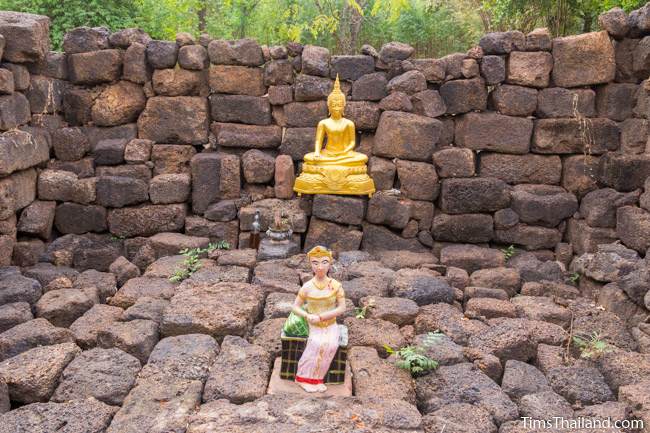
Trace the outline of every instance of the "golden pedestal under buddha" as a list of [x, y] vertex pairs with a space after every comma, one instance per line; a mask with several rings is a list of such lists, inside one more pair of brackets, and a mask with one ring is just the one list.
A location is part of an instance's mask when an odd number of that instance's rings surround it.
[[317, 128], [315, 142], [315, 151], [305, 155], [301, 174], [295, 181], [293, 190], [299, 195], [303, 193], [310, 194], [323, 194], [372, 195], [375, 191], [374, 183], [367, 173], [367, 167], [368, 157], [364, 154], [353, 151], [356, 141], [355, 126], [352, 121], [343, 117], [346, 100], [344, 95], [340, 88], [339, 78], [337, 74], [333, 90], [328, 97], [327, 101], [330, 117], [319, 122]]

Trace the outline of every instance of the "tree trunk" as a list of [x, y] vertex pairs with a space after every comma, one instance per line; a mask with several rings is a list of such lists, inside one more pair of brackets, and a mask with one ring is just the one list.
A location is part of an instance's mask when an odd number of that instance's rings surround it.
[[205, 1], [201, 4], [200, 10], [199, 8], [198, 13], [198, 27], [199, 33], [204, 33], [206, 30], [206, 23], [207, 5]]

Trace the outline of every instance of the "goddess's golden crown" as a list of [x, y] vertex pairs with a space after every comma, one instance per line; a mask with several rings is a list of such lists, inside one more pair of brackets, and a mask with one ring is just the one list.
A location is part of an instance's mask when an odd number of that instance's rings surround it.
[[325, 247], [321, 246], [314, 246], [308, 253], [307, 251], [307, 256], [309, 259], [314, 258], [329, 257], [331, 261], [333, 258], [332, 252]]

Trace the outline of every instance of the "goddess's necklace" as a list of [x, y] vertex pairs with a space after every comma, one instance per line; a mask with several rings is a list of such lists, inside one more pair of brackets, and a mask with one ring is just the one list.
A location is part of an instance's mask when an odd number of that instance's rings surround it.
[[320, 286], [315, 278], [314, 278], [313, 282], [317, 289], [322, 290], [329, 285], [330, 281], [330, 279], [326, 277], [326, 283], [321, 286]]

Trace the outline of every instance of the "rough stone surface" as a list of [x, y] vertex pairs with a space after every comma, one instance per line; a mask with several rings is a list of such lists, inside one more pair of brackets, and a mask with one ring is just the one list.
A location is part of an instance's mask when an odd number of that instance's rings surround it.
[[203, 394], [203, 401], [207, 402], [224, 398], [238, 404], [255, 400], [265, 395], [270, 371], [271, 358], [266, 350], [259, 346], [253, 345], [240, 337], [226, 336], [223, 341], [220, 352], [210, 370], [210, 375], [207, 380]]
[[77, 355], [81, 353], [81, 349], [73, 343], [63, 343], [49, 346], [36, 347], [4, 361], [0, 363], [0, 375], [8, 385], [10, 397], [12, 401], [24, 403], [43, 402], [48, 400], [54, 391], [63, 370]]
[[37, 318], [17, 325], [10, 329], [0, 334], [0, 359], [5, 360], [37, 347], [61, 344], [74, 341], [73, 333], [66, 329], [55, 327], [45, 319], [41, 318]]
[[121, 405], [126, 396], [135, 383], [136, 377], [141, 367], [138, 359], [118, 349], [102, 349], [96, 348], [81, 353], [66, 367], [61, 376], [60, 382], [53, 395], [51, 401], [62, 402], [79, 399], [84, 399], [91, 396], [107, 404], [114, 405]]
[[161, 329], [163, 335], [167, 336], [184, 334], [197, 332], [206, 333], [215, 337], [222, 337], [226, 335], [246, 336], [252, 328], [254, 320], [262, 310], [262, 291], [258, 286], [245, 283], [201, 283], [187, 282], [179, 286], [164, 314]]
[[422, 410], [426, 413], [434, 412], [449, 403], [466, 403], [470, 402], [482, 408], [491, 414], [495, 421], [500, 424], [506, 421], [518, 418], [518, 408], [499, 387], [496, 383], [470, 363], [462, 363], [450, 366], [442, 366], [435, 373], [416, 379], [416, 390], [418, 399], [421, 403]]

